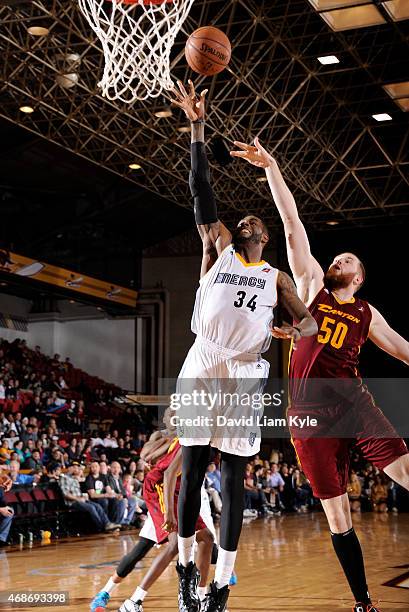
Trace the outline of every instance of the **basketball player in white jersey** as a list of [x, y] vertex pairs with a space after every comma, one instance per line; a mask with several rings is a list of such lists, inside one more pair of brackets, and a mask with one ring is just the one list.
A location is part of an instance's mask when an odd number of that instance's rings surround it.
[[[269, 239], [268, 230], [261, 219], [253, 215], [245, 216], [232, 233], [218, 219], [215, 200], [209, 180], [209, 172], [204, 143], [205, 91], [198, 97], [190, 81], [188, 93], [181, 82], [174, 91], [175, 102], [185, 113], [191, 122], [191, 161], [190, 186], [194, 202], [195, 219], [203, 242], [203, 254], [199, 288], [197, 292], [192, 324], [196, 339], [186, 358], [178, 380], [179, 391], [191, 384], [190, 391], [222, 390], [235, 393], [261, 392], [270, 366], [260, 355], [268, 348], [272, 335], [281, 338], [291, 338], [296, 342], [302, 337], [317, 333], [315, 321], [297, 295], [294, 283], [288, 275], [276, 269], [262, 259], [262, 252]], [[200, 491], [209, 457], [210, 444], [222, 452], [222, 506], [219, 553], [214, 580], [201, 608], [206, 612], [225, 612], [229, 593], [228, 585], [234, 566], [241, 529], [244, 500], [244, 471], [248, 457], [258, 453], [260, 448], [260, 433], [257, 427], [217, 428], [213, 424], [201, 424], [193, 429], [182, 425], [178, 431], [183, 454], [182, 479], [178, 508], [179, 516], [179, 612], [196, 612], [201, 609], [196, 590], [198, 572], [192, 560], [195, 528], [200, 508]], [[238, 404], [225, 406], [223, 401], [214, 406], [212, 416], [251, 416], [253, 408]], [[295, 327], [286, 324], [280, 328], [272, 327], [273, 309], [279, 302], [299, 324]], [[190, 417], [195, 415], [194, 406], [190, 411]]]

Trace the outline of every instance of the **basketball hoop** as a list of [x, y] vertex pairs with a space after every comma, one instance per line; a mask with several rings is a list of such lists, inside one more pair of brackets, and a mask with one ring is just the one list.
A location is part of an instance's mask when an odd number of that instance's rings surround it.
[[99, 85], [103, 96], [111, 100], [120, 100], [127, 103], [159, 96], [163, 90], [170, 90], [173, 84], [170, 74], [169, 56], [175, 39], [189, 12], [194, 0], [109, 0], [78, 0], [80, 9], [102, 44], [105, 61], [104, 72]]

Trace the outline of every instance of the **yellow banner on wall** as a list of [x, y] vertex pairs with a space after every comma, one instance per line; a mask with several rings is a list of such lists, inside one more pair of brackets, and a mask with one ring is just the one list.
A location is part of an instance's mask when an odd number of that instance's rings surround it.
[[90, 296], [114, 303], [120, 304], [132, 307], [136, 307], [137, 292], [130, 289], [99, 280], [85, 275], [61, 268], [42, 262], [2, 249], [0, 249], [0, 272], [6, 272], [11, 274], [36, 280], [58, 287], [70, 290], [81, 294]]

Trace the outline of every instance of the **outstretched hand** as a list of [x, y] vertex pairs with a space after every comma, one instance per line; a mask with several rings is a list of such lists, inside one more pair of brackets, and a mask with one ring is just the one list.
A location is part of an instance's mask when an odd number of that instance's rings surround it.
[[246, 144], [239, 141], [234, 141], [234, 145], [240, 149], [229, 152], [232, 157], [236, 157], [244, 159], [253, 165], [262, 168], [266, 168], [274, 161], [273, 158], [260, 143], [257, 136], [254, 141], [255, 146]]
[[295, 351], [297, 342], [300, 340], [301, 336], [299, 330], [289, 324], [284, 322], [281, 327], [275, 327], [271, 328], [271, 332], [272, 336], [278, 339], [289, 340], [287, 339], [293, 340], [293, 348]]
[[202, 120], [204, 120], [205, 114], [205, 97], [208, 90], [206, 89], [202, 91], [200, 95], [196, 94], [193, 82], [190, 80], [188, 81], [189, 87], [189, 91], [186, 91], [185, 87], [181, 81], [177, 81], [177, 85], [178, 89], [175, 87], [171, 90], [174, 98], [170, 101], [184, 111], [188, 119], [192, 122]]

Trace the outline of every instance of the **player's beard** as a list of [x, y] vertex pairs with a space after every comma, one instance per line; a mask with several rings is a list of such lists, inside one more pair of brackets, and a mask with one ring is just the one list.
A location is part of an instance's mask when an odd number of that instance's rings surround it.
[[237, 228], [233, 233], [232, 242], [235, 248], [239, 246], [241, 247], [253, 244], [254, 245], [260, 245], [262, 237], [262, 233], [256, 234], [251, 233], [247, 236], [242, 236], [241, 232], [243, 228]]
[[324, 280], [324, 287], [331, 291], [339, 289], [344, 289], [349, 287], [355, 276], [355, 273], [341, 274], [336, 274], [332, 272], [331, 268], [325, 273]]

